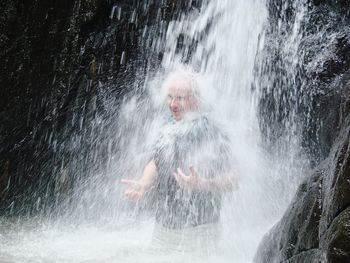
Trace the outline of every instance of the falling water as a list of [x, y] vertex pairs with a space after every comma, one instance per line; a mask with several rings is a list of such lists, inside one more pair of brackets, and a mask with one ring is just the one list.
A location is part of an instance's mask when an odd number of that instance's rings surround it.
[[[204, 2], [201, 7], [170, 22], [168, 26], [160, 25], [156, 29], [162, 31], [157, 39], [153, 39], [150, 49], [163, 54], [161, 67], [156, 70], [149, 68], [142, 88], [125, 98], [118, 114], [110, 114], [107, 118], [115, 120], [115, 129], [100, 137], [109, 140], [107, 168], [102, 167], [88, 178], [83, 179], [75, 190], [73, 201], [62, 206], [59, 219], [37, 218], [23, 221], [19, 219], [0, 221], [0, 261], [31, 262], [183, 262], [191, 261], [206, 262], [251, 262], [258, 244], [264, 233], [278, 220], [294, 192], [305, 164], [297, 166], [299, 141], [293, 127], [287, 127], [292, 131], [281, 138], [273, 153], [266, 149], [266, 134], [262, 133], [259, 121], [259, 104], [263, 91], [262, 86], [270, 81], [257, 74], [268, 58], [263, 56], [268, 15], [264, 1], [222, 0]], [[121, 178], [137, 179], [152, 154], [152, 146], [157, 139], [163, 116], [168, 113], [161, 95], [161, 83], [169, 72], [184, 67], [196, 73], [206, 111], [229, 137], [240, 184], [239, 189], [225, 196], [221, 216], [222, 234], [218, 253], [205, 258], [199, 258], [192, 254], [151, 254], [144, 252], [151, 240], [154, 223], [152, 215], [153, 208], [151, 199], [135, 204], [127, 200], [123, 194], [125, 189], [118, 183]], [[285, 49], [288, 60], [297, 56], [293, 49], [298, 46], [298, 29], [300, 21], [296, 20], [294, 33]], [[112, 7], [110, 18], [120, 17], [120, 7]], [[102, 127], [104, 120], [96, 120], [92, 125]], [[111, 108], [111, 99], [107, 97], [104, 104]], [[286, 147], [287, 142], [292, 143], [292, 147]], [[117, 150], [112, 150], [112, 145], [117, 145]], [[147, 42], [147, 36], [142, 41]], [[294, 124], [291, 118], [289, 124]]]

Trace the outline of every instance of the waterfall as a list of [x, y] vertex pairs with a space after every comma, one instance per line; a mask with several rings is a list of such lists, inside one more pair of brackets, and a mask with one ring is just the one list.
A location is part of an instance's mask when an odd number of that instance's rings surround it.
[[[161, 21], [157, 26], [144, 28], [144, 34], [140, 44], [151, 53], [162, 54], [161, 64], [158, 69], [140, 64], [140, 72], [146, 68], [146, 74], [135, 80], [134, 90], [124, 98], [117, 111], [110, 93], [104, 94], [104, 105], [107, 110], [105, 118], [97, 118], [91, 124], [91, 132], [102, 133], [98, 137], [106, 145], [107, 165], [91, 172], [88, 178], [82, 176], [74, 190], [72, 202], [63, 204], [59, 219], [29, 220], [25, 223], [7, 222], [9, 226], [5, 234], [0, 234], [0, 254], [6, 260], [14, 259], [18, 262], [36, 261], [79, 262], [87, 261], [102, 262], [187, 262], [192, 255], [152, 255], [143, 253], [152, 236], [154, 222], [151, 216], [154, 210], [152, 197], [135, 205], [124, 197], [125, 188], [119, 183], [121, 178], [136, 179], [140, 176], [145, 165], [152, 155], [152, 147], [157, 140], [163, 116], [168, 112], [161, 96], [161, 84], [168, 73], [179, 68], [186, 68], [196, 73], [205, 108], [223, 131], [229, 137], [240, 185], [239, 189], [225, 196], [221, 214], [222, 236], [219, 246], [220, 254], [207, 258], [192, 258], [191, 262], [250, 262], [262, 237], [281, 216], [309, 165], [302, 150], [299, 124], [297, 120], [298, 112], [297, 90], [299, 78], [298, 71], [300, 55], [301, 25], [306, 9], [304, 1], [295, 2], [295, 19], [291, 29], [285, 29], [285, 17], [272, 26], [290, 33], [281, 48], [280, 43], [273, 43], [267, 3], [259, 0], [221, 0], [217, 1], [203, 1], [202, 5], [168, 23]], [[276, 71], [272, 49], [281, 52], [284, 71]], [[120, 18], [121, 8], [113, 5], [109, 19]], [[93, 163], [100, 157], [92, 152], [89, 160]], [[103, 130], [105, 119], [114, 124]], [[121, 61], [125, 62], [124, 51]], [[282, 118], [284, 122], [275, 121]]]

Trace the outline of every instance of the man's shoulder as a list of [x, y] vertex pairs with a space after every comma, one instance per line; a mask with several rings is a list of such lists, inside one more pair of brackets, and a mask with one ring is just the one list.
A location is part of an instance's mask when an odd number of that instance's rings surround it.
[[224, 132], [219, 123], [214, 119], [208, 115], [204, 115], [200, 117], [198, 121], [198, 126], [202, 128], [207, 133], [219, 135], [224, 134]]
[[213, 143], [218, 142], [223, 143], [227, 143], [229, 142], [229, 138], [223, 127], [220, 126], [219, 122], [218, 122], [209, 116], [207, 115], [202, 115], [200, 118], [196, 119], [193, 123], [192, 129], [192, 133], [198, 138], [201, 138], [205, 140]]

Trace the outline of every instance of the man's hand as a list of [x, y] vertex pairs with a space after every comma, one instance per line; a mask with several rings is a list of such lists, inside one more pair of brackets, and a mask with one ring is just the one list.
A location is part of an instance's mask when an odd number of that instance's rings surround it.
[[192, 190], [204, 190], [205, 188], [205, 183], [204, 179], [200, 178], [197, 173], [193, 167], [194, 166], [190, 166], [189, 168], [190, 172], [189, 175], [186, 175], [179, 167], [177, 170], [174, 174], [174, 176], [177, 182], [181, 187], [186, 188]]
[[125, 196], [131, 200], [136, 202], [143, 198], [145, 194], [151, 187], [153, 185], [158, 174], [156, 165], [153, 159], [145, 166], [142, 177], [136, 181], [132, 180], [123, 179], [122, 178], [121, 183], [125, 185], [127, 188], [125, 192]]
[[126, 185], [127, 188], [124, 194], [129, 199], [136, 202], [143, 198], [143, 197], [145, 193], [145, 188], [140, 182], [132, 180], [122, 179], [121, 182], [122, 184]]

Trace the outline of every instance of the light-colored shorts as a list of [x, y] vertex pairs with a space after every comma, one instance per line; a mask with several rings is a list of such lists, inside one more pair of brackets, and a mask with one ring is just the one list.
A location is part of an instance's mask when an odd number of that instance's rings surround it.
[[178, 253], [182, 254], [187, 253], [205, 255], [210, 255], [215, 253], [221, 232], [221, 228], [219, 223], [213, 223], [200, 225], [195, 227], [191, 227], [182, 229], [169, 229], [162, 226], [156, 223], [154, 228], [152, 240], [147, 252], [159, 254], [170, 253]]

